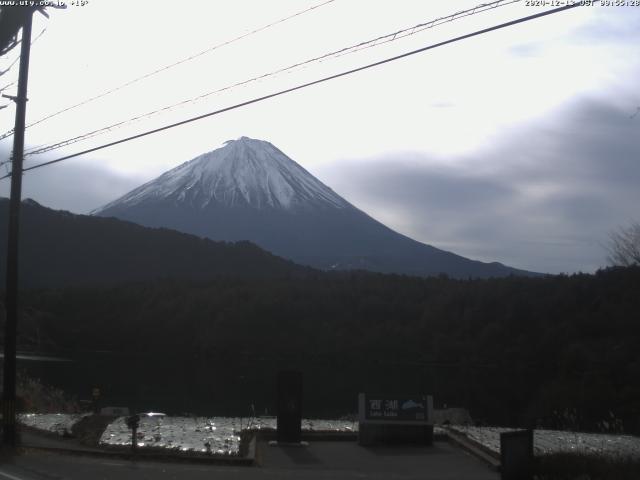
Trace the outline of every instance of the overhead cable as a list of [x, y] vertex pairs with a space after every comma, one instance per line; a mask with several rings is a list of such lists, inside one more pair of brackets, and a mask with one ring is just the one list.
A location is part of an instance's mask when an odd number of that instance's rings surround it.
[[[133, 79], [115, 87], [77, 103], [52, 113], [31, 123], [25, 127], [28, 128], [46, 121], [59, 115], [107, 96], [148, 78], [175, 67], [200, 57], [220, 48], [231, 44], [284, 22], [331, 3], [336, 0], [327, 0], [323, 2], [280, 19], [218, 44], [212, 46], [192, 55]], [[13, 129], [0, 135], [0, 140], [4, 139], [13, 134]]]
[[520, 0], [498, 0], [493, 2], [480, 4], [475, 7], [431, 20], [406, 28], [321, 55], [238, 82], [150, 111], [67, 139], [50, 144], [44, 147], [28, 149], [24, 156], [40, 154], [54, 150], [102, 135], [122, 127], [186, 105], [198, 102], [217, 94], [288, 72], [313, 63], [357, 52], [361, 50], [398, 40], [407, 36], [413, 35], [426, 29], [431, 28], [472, 15], [522, 1]]

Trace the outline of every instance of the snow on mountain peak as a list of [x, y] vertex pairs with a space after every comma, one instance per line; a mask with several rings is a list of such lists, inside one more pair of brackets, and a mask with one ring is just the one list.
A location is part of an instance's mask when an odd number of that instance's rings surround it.
[[291, 210], [312, 206], [319, 207], [345, 208], [351, 205], [270, 143], [243, 136], [238, 139], [225, 142], [223, 147], [201, 155], [169, 171], [130, 192], [124, 196], [94, 212], [98, 213], [115, 206], [132, 206], [149, 201], [168, 200], [178, 203], [186, 203], [196, 208], [204, 208], [211, 204], [221, 204], [227, 206], [249, 206], [253, 208], [277, 208]]

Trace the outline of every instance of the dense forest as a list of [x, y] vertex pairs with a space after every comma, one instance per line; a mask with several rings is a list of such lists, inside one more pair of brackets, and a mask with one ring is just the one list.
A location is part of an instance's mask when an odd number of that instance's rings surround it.
[[270, 278], [219, 278], [208, 281], [157, 281], [116, 286], [36, 290], [24, 291], [19, 343], [24, 350], [56, 352], [75, 361], [45, 367], [48, 381], [81, 395], [97, 384], [104, 390], [104, 402], [118, 402], [139, 408], [161, 408], [168, 411], [219, 414], [244, 414], [252, 403], [260, 413], [273, 410], [276, 372], [280, 369], [300, 369], [305, 375], [305, 416], [328, 416], [355, 412], [357, 391], [432, 392], [437, 405], [468, 406], [474, 419], [488, 424], [536, 426], [602, 431], [614, 429], [640, 433], [640, 321], [640, 267], [606, 269], [591, 275], [476, 280], [456, 280], [445, 277], [419, 278], [358, 272], [329, 273], [309, 272], [301, 278], [288, 275]]

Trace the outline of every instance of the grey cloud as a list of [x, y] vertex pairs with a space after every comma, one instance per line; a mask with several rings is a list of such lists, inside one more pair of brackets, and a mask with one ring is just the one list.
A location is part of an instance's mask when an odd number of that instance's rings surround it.
[[519, 57], [535, 57], [540, 55], [545, 49], [538, 43], [522, 43], [510, 47], [509, 52], [513, 55]]
[[[142, 179], [126, 177], [92, 164], [63, 163], [44, 168], [26, 172], [23, 178], [22, 198], [31, 198], [48, 207], [56, 209], [68, 210], [77, 213], [87, 213], [92, 210], [111, 201], [142, 183]], [[9, 180], [0, 181], [0, 196], [8, 197], [10, 192]]]
[[[351, 165], [351, 171], [341, 173], [360, 177], [354, 188], [363, 187], [361, 194], [375, 194], [375, 202], [388, 206], [422, 202], [428, 211], [430, 205], [437, 203], [443, 198], [447, 198], [447, 203], [441, 207], [451, 210], [469, 207], [485, 208], [489, 207], [514, 194], [511, 187], [488, 178], [472, 176], [453, 168], [433, 165], [421, 165], [415, 162], [408, 163], [402, 158], [389, 158], [389, 162], [382, 162], [374, 168], [361, 169], [359, 166]], [[352, 184], [353, 178], [344, 176], [342, 182], [336, 179], [335, 186], [339, 189], [345, 189]], [[341, 170], [345, 165], [341, 164]]]
[[573, 42], [580, 42], [592, 45], [596, 42], [604, 42], [619, 43], [621, 38], [625, 38], [632, 42], [637, 42], [637, 39], [640, 35], [640, 13], [637, 7], [619, 7], [588, 7], [591, 8], [598, 8], [598, 14], [594, 17], [592, 21], [581, 26], [571, 33], [571, 38]]
[[377, 210], [385, 210], [387, 222], [418, 240], [474, 258], [490, 261], [496, 260], [518, 267], [551, 272], [592, 271], [606, 264], [606, 252], [604, 248], [609, 231], [638, 217], [640, 173], [640, 116], [633, 120], [621, 110], [603, 101], [583, 100], [567, 107], [562, 115], [510, 132], [505, 142], [466, 158], [453, 159], [448, 167], [429, 157], [412, 154], [390, 156], [355, 162], [344, 161], [321, 172], [321, 178], [355, 204], [375, 217]]
[[[617, 49], [625, 45], [619, 40], [625, 37], [628, 46], [636, 45], [640, 37], [640, 12], [638, 8], [610, 7], [585, 7], [597, 9], [597, 14], [589, 21], [574, 29], [568, 29], [565, 34], [556, 40], [570, 44], [597, 48], [606, 45]], [[537, 42], [523, 42], [512, 45], [507, 49], [513, 56], [523, 58], [540, 57], [551, 49], [556, 48], [556, 45]]]

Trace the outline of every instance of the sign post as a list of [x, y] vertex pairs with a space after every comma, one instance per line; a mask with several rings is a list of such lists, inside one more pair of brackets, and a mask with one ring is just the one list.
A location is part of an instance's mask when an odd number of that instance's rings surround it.
[[127, 426], [131, 429], [132, 433], [132, 438], [131, 445], [132, 453], [136, 454], [137, 448], [137, 432], [139, 425], [140, 420], [140, 416], [136, 414], [128, 417], [126, 419]]
[[92, 409], [94, 414], [98, 414], [100, 410], [99, 405], [100, 395], [101, 393], [99, 388], [95, 386], [92, 390]]

